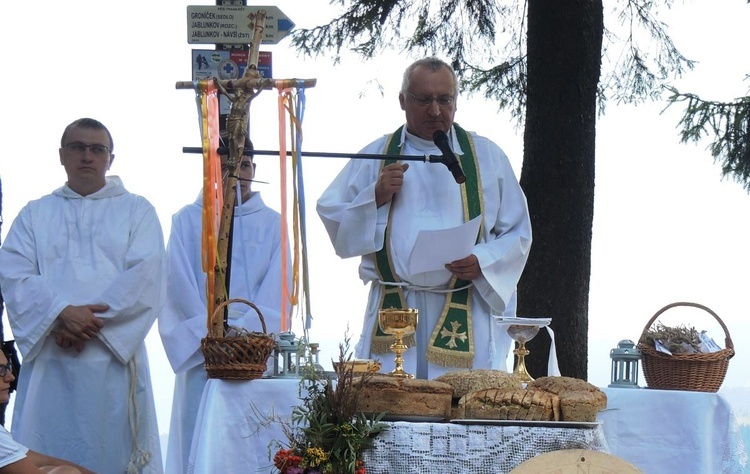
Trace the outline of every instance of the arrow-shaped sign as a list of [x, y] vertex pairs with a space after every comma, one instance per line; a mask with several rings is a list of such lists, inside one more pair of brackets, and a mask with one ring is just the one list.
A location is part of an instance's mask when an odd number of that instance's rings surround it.
[[[263, 34], [260, 44], [276, 44], [282, 39], [294, 28], [295, 24], [276, 6], [187, 6], [188, 34], [188, 44], [206, 43], [215, 44], [247, 44], [251, 42], [253, 36], [255, 14], [260, 10], [266, 10]], [[251, 22], [247, 23], [248, 18]]]

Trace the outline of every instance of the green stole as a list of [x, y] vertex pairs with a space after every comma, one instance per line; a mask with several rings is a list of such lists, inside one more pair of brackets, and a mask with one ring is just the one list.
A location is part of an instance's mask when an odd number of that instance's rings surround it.
[[[430, 342], [426, 352], [426, 360], [439, 365], [463, 368], [473, 367], [474, 351], [471, 312], [473, 287], [469, 286], [472, 282], [459, 279], [454, 275], [447, 286], [449, 290], [459, 289], [446, 294], [446, 300], [440, 317], [430, 337]], [[479, 167], [473, 140], [467, 132], [454, 123], [454, 131], [464, 154], [458, 158], [467, 180], [461, 186], [464, 219], [464, 223], [483, 214], [483, 204]], [[392, 212], [389, 213], [383, 248], [375, 253], [376, 270], [382, 282], [400, 283], [400, 279], [393, 269], [390, 245]], [[407, 307], [402, 287], [383, 283], [379, 305], [379, 309], [394, 308], [403, 309]], [[386, 353], [393, 342], [393, 337], [382, 332], [375, 323], [371, 349], [371, 353]], [[403, 125], [387, 138], [384, 152], [389, 155], [399, 155], [402, 151], [400, 144]], [[414, 335], [404, 338], [404, 343], [408, 346], [414, 346]], [[384, 160], [380, 168], [396, 162], [398, 160]], [[478, 242], [482, 233], [482, 224], [476, 238]]]

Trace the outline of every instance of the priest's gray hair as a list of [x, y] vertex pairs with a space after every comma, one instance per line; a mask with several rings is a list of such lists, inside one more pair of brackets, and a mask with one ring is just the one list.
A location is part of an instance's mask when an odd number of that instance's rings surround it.
[[420, 67], [424, 67], [429, 69], [434, 72], [444, 68], [448, 69], [452, 75], [454, 86], [454, 96], [458, 97], [458, 84], [456, 74], [451, 65], [436, 57], [426, 57], [418, 60], [408, 66], [404, 72], [401, 89], [402, 94], [409, 92], [409, 87], [411, 84], [411, 76], [416, 69]]

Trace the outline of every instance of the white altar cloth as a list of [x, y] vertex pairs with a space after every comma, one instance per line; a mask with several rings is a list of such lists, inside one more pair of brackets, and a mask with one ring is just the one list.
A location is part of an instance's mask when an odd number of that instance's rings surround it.
[[607, 410], [600, 412], [598, 418], [602, 421], [605, 434], [612, 454], [632, 463], [646, 474], [726, 474], [743, 473], [747, 460], [747, 453], [740, 435], [737, 421], [727, 401], [718, 393], [621, 388], [604, 388], [608, 398]]
[[245, 473], [271, 473], [272, 464], [271, 459], [278, 448], [271, 444], [275, 441], [286, 443], [286, 437], [279, 422], [269, 422], [272, 418], [289, 420], [293, 407], [301, 403], [299, 399], [300, 379], [262, 379], [247, 381], [233, 381], [210, 379], [205, 387], [199, 409], [188, 465], [188, 474]]
[[496, 474], [507, 473], [525, 461], [543, 453], [563, 449], [586, 449], [608, 452], [607, 444], [601, 424], [591, 428], [577, 428], [510, 426], [462, 425], [451, 423], [419, 423], [391, 422], [387, 430], [379, 434], [374, 440], [374, 449], [364, 452], [363, 457], [368, 474], [419, 474], [430, 473], [453, 474]]

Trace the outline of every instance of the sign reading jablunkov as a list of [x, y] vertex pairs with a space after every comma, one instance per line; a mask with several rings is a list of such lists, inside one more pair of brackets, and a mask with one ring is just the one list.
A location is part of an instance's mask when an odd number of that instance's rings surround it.
[[260, 10], [265, 10], [266, 14], [261, 44], [276, 44], [292, 30], [295, 25], [277, 6], [256, 6], [187, 6], [188, 44], [249, 44], [252, 40], [256, 13]]

